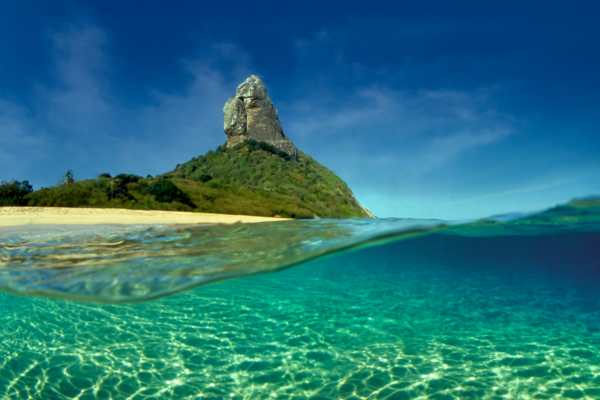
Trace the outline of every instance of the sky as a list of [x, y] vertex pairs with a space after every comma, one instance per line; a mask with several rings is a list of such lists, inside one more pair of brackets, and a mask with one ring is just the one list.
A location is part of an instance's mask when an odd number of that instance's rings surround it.
[[343, 177], [362, 204], [381, 217], [468, 219], [504, 213], [540, 210], [577, 197], [600, 194], [600, 26], [597, 22], [600, 6], [595, 2], [474, 2], [334, 2], [218, 2], [31, 1], [0, 3], [0, 180], [28, 180], [37, 188], [56, 184], [69, 168], [79, 180], [103, 173], [159, 174], [224, 143], [222, 105], [246, 76], [254, 72], [265, 80], [286, 134], [302, 149]]

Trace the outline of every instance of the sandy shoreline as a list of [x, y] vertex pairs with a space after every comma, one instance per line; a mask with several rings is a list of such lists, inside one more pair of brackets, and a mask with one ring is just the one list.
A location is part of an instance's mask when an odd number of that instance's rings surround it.
[[188, 212], [143, 210], [91, 208], [37, 207], [0, 207], [0, 227], [30, 225], [47, 225], [51, 224], [72, 225], [117, 224], [210, 224], [253, 223], [286, 220], [282, 218], [277, 218], [253, 216]]

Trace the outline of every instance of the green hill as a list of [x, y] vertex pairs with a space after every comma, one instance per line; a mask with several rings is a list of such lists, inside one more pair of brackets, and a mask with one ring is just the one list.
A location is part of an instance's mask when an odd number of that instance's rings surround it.
[[[299, 152], [295, 158], [265, 143], [247, 141], [232, 148], [222, 147], [177, 166], [175, 170], [160, 176], [143, 178], [135, 175], [123, 174], [113, 177], [105, 173], [95, 179], [73, 181], [28, 193], [22, 193], [26, 185], [6, 184], [7, 189], [4, 205], [52, 206], [147, 209], [192, 211], [300, 218], [327, 217], [367, 217], [368, 213], [357, 202], [348, 186], [332, 172], [307, 155]], [[10, 188], [20, 189], [18, 196], [11, 192]]]
[[364, 217], [368, 215], [357, 202], [348, 186], [332, 172], [307, 155], [300, 152], [297, 157], [293, 157], [265, 143], [249, 141], [232, 148], [221, 147], [217, 150], [178, 166], [176, 170], [166, 175], [171, 178], [196, 201], [197, 197], [188, 185], [190, 181], [203, 184], [215, 190], [211, 208], [224, 212], [231, 212], [258, 215], [276, 215], [305, 218], [310, 217]]

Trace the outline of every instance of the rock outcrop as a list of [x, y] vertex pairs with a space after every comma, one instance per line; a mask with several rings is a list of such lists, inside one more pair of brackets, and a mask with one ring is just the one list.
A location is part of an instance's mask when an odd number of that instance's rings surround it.
[[297, 150], [293, 143], [285, 136], [275, 108], [273, 105], [263, 81], [257, 75], [251, 75], [237, 87], [236, 94], [226, 102], [223, 109], [224, 115], [224, 129], [227, 136], [227, 147], [231, 147], [248, 140], [253, 140], [269, 144], [293, 157], [297, 157]]

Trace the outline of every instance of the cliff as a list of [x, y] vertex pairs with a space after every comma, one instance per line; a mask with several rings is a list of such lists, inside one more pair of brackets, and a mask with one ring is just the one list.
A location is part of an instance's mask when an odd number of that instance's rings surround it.
[[293, 143], [285, 136], [275, 108], [267, 92], [267, 88], [259, 77], [255, 75], [251, 75], [237, 87], [236, 94], [226, 102], [223, 109], [224, 115], [224, 129], [227, 136], [227, 146], [231, 147], [248, 140], [252, 140], [267, 143], [293, 157], [297, 155], [297, 150]]

